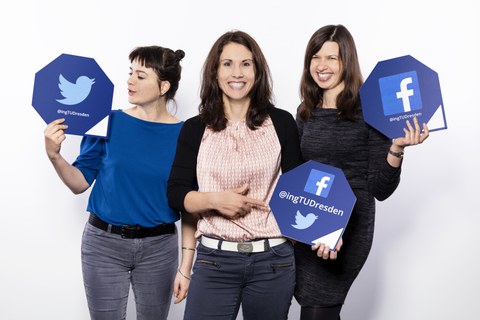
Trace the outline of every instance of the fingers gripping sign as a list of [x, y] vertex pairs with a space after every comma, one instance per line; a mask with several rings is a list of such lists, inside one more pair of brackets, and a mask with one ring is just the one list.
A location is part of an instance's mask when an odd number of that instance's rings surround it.
[[330, 247], [329, 247], [323, 243], [318, 243], [314, 245], [313, 244], [311, 248], [313, 251], [317, 251], [317, 256], [326, 260], [328, 259], [333, 260], [337, 259], [338, 253], [340, 250], [343, 244], [343, 242], [342, 238], [340, 238], [334, 250], [330, 250]]
[[48, 124], [44, 131], [45, 140], [45, 144], [47, 155], [51, 158], [58, 154], [60, 151], [62, 142], [66, 139], [65, 132], [68, 128], [68, 125], [63, 124], [66, 119], [57, 119]]
[[404, 136], [392, 139], [392, 144], [388, 153], [387, 161], [394, 167], [399, 167], [401, 163], [404, 153], [405, 147], [409, 146], [413, 146], [421, 144], [429, 137], [429, 130], [427, 125], [424, 122], [421, 129], [418, 120], [415, 116], [413, 119], [413, 127], [409, 120], [406, 121], [406, 128], [403, 128]]
[[416, 117], [413, 119], [414, 126], [413, 127], [408, 119], [406, 122], [407, 128], [403, 129], [405, 136], [399, 138], [393, 139], [393, 144], [398, 145], [396, 146], [403, 147], [410, 146], [420, 144], [427, 139], [429, 135], [429, 131], [427, 126], [424, 122], [422, 125], [422, 130]]

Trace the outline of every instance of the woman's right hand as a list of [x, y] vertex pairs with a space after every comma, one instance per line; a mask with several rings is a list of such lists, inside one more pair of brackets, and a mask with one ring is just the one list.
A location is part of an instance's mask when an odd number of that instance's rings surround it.
[[69, 127], [64, 124], [65, 119], [57, 119], [48, 124], [45, 130], [44, 129], [45, 145], [46, 152], [50, 160], [55, 158], [60, 152], [62, 142], [66, 139], [65, 130]]
[[64, 131], [69, 127], [64, 124], [65, 119], [57, 119], [48, 124], [44, 131], [46, 152], [50, 161], [54, 167], [57, 173], [66, 186], [75, 194], [81, 193], [88, 189], [90, 185], [86, 180], [83, 174], [80, 170], [69, 163], [61, 156], [60, 151], [62, 142], [66, 139]]
[[330, 248], [323, 243], [318, 243], [314, 245], [310, 246], [313, 251], [317, 251], [317, 256], [324, 259], [325, 260], [329, 259], [332, 260], [336, 260], [337, 258], [338, 253], [343, 245], [343, 240], [344, 239], [340, 238], [336, 245], [335, 249], [334, 250], [330, 250]]
[[241, 187], [213, 194], [214, 199], [212, 199], [212, 202], [215, 203], [215, 209], [225, 216], [231, 218], [241, 217], [247, 214], [251, 211], [252, 207], [256, 207], [265, 208], [267, 207], [263, 201], [251, 198], [246, 195], [249, 188], [247, 184], [246, 184]]

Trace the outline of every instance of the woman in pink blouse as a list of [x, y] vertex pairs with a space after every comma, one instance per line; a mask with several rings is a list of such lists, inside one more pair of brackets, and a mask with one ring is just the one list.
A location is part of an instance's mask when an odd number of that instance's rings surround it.
[[[295, 284], [295, 265], [292, 243], [283, 237], [268, 204], [280, 174], [294, 168], [301, 163], [298, 135], [295, 120], [291, 114], [275, 107], [272, 102], [272, 89], [269, 68], [260, 47], [252, 37], [241, 31], [226, 32], [214, 43], [204, 64], [199, 115], [186, 121], [180, 133], [175, 158], [168, 185], [168, 196], [171, 207], [181, 212], [190, 220], [197, 220], [195, 236], [199, 243], [185, 310], [185, 319], [235, 319], [241, 305], [244, 319], [287, 319]], [[182, 261], [180, 271], [186, 278], [190, 278], [191, 261]]]

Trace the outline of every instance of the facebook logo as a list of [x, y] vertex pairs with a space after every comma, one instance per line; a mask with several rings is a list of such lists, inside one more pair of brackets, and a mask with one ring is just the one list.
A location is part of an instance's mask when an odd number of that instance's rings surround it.
[[327, 198], [335, 177], [334, 175], [317, 170], [312, 169], [308, 178], [305, 186], [304, 191], [322, 197]]
[[382, 78], [378, 78], [384, 114], [385, 116], [407, 112], [422, 109], [422, 104], [418, 79], [416, 71], [412, 71]]

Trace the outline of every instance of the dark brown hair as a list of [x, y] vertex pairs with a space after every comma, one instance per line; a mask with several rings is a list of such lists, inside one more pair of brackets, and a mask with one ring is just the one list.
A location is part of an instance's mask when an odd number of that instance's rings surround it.
[[361, 72], [356, 48], [354, 40], [347, 28], [342, 25], [327, 25], [317, 30], [311, 37], [309, 41], [305, 52], [304, 65], [300, 88], [300, 92], [302, 103], [298, 111], [298, 115], [302, 120], [306, 120], [312, 116], [312, 111], [323, 103], [323, 90], [315, 82], [310, 73], [310, 65], [312, 57], [321, 49], [325, 42], [330, 41], [336, 42], [339, 46], [339, 59], [342, 65], [342, 69], [341, 79], [345, 84], [344, 89], [337, 97], [336, 105], [339, 118], [351, 120], [355, 120], [360, 107], [360, 99], [359, 90], [363, 83], [363, 78]]
[[173, 100], [179, 86], [179, 82], [181, 78], [181, 69], [180, 62], [185, 55], [184, 50], [178, 50], [174, 51], [168, 48], [164, 48], [159, 46], [145, 46], [136, 48], [128, 55], [131, 62], [136, 60], [144, 67], [153, 69], [157, 75], [159, 83], [158, 84], [160, 88], [160, 81], [168, 81], [170, 84], [170, 88], [165, 95], [166, 101]]
[[246, 124], [252, 131], [259, 127], [267, 117], [269, 112], [273, 108], [272, 95], [272, 84], [270, 71], [265, 58], [258, 44], [251, 36], [244, 32], [240, 31], [232, 31], [224, 34], [218, 38], [210, 50], [203, 67], [201, 88], [200, 93], [201, 102], [199, 106], [199, 113], [202, 121], [214, 131], [221, 131], [226, 128], [227, 120], [225, 116], [222, 97], [223, 95], [218, 83], [217, 76], [221, 54], [225, 46], [230, 43], [236, 43], [244, 46], [252, 53], [255, 72], [255, 81], [251, 90], [248, 94], [250, 102], [246, 117]]

